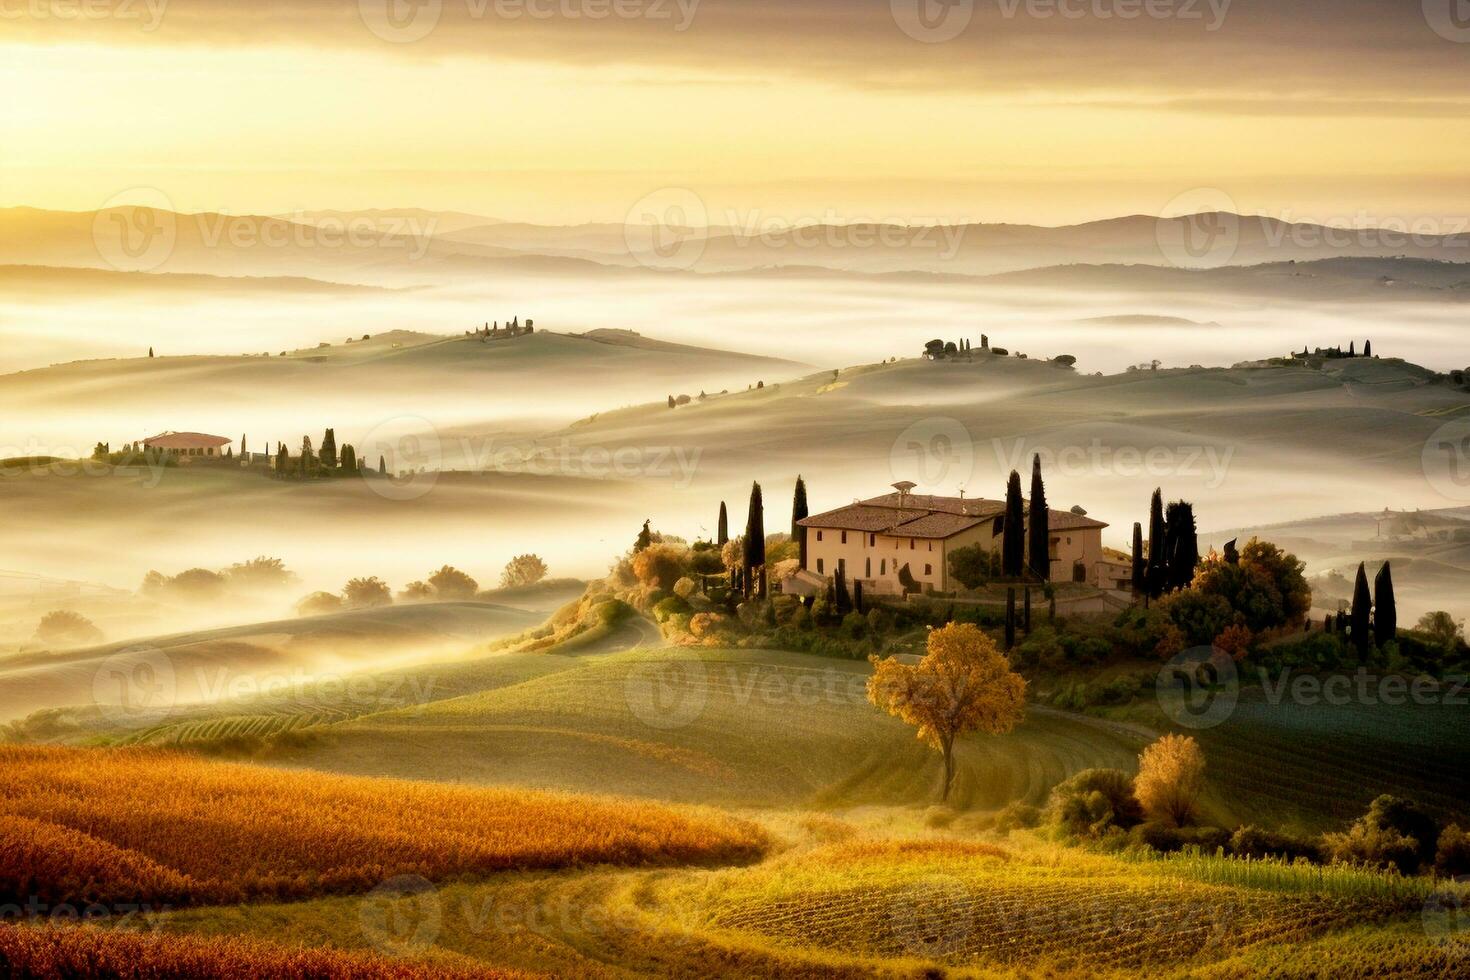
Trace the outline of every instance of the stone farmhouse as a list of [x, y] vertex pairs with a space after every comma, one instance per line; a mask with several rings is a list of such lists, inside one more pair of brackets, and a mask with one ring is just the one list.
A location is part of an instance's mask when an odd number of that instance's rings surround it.
[[[865, 594], [902, 594], [901, 569], [905, 566], [922, 591], [946, 592], [963, 587], [949, 575], [949, 555], [956, 549], [975, 545], [1000, 552], [1005, 501], [914, 494], [903, 488], [895, 492], [860, 501], [801, 520], [807, 540], [804, 580], [829, 579], [841, 568], [849, 584], [861, 581]], [[1088, 583], [1106, 588], [1116, 588], [1100, 537], [1106, 524], [1075, 512], [1049, 510], [1049, 553], [1051, 581]]]

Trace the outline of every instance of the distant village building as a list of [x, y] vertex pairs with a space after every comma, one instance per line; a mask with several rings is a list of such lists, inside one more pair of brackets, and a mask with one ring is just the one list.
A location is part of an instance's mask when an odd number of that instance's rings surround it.
[[[900, 580], [904, 565], [920, 590], [945, 592], [963, 587], [949, 575], [949, 557], [956, 549], [975, 545], [1000, 552], [1005, 501], [922, 495], [896, 491], [802, 519], [799, 524], [807, 529], [806, 563], [798, 583], [833, 577], [840, 567], [848, 584], [859, 581], [867, 594], [900, 594], [905, 590]], [[1101, 533], [1107, 524], [1074, 512], [1049, 510], [1049, 557], [1052, 582], [1085, 582], [1107, 588], [1116, 588], [1115, 573], [1103, 552]]]
[[182, 432], [168, 431], [143, 440], [142, 444], [145, 450], [157, 451], [167, 455], [186, 458], [193, 457], [217, 458], [222, 454], [224, 447], [230, 445], [233, 440], [225, 437], [195, 432]]

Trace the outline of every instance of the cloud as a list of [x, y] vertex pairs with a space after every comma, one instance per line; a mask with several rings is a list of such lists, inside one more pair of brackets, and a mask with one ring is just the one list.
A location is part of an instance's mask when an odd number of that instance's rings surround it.
[[[112, 16], [62, 17], [55, 14], [78, 0], [0, 0], [9, 39], [155, 45], [262, 46], [359, 49], [405, 59], [489, 58], [705, 72], [769, 81], [796, 76], [841, 86], [1001, 95], [1013, 93], [1126, 93], [1176, 99], [1176, 107], [1218, 113], [1307, 112], [1348, 115], [1388, 113], [1397, 94], [1415, 97], [1407, 113], [1454, 115], [1470, 63], [1470, 44], [1455, 43], [1434, 30], [1424, 8], [1441, 0], [1308, 0], [1291, 4], [1270, 0], [830, 0], [769, 3], [740, 0], [272, 0], [243, 4], [227, 0], [145, 0], [113, 0]], [[148, 30], [150, 9], [161, 14]]]

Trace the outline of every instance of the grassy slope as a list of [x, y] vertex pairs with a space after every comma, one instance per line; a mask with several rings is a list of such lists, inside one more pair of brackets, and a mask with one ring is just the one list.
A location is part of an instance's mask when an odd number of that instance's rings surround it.
[[[669, 799], [739, 805], [809, 805], [831, 808], [877, 803], [906, 804], [934, 797], [940, 774], [938, 759], [907, 727], [876, 712], [865, 700], [866, 664], [774, 651], [665, 649], [561, 660], [565, 668], [482, 693], [364, 717], [324, 729], [313, 744], [283, 751], [282, 762], [339, 771], [572, 789], [577, 787]], [[1040, 802], [1054, 782], [1087, 765], [1128, 765], [1146, 738], [1120, 725], [1038, 709], [1016, 733], [997, 739], [972, 739], [962, 746], [954, 802], [965, 807], [997, 807], [1018, 796]]]
[[448, 602], [386, 607], [138, 639], [59, 653], [17, 655], [0, 661], [0, 718], [16, 717], [47, 708], [90, 705], [110, 689], [99, 685], [98, 677], [143, 662], [166, 671], [178, 706], [199, 700], [233, 678], [263, 674], [303, 678], [321, 670], [341, 674], [398, 659], [424, 659], [435, 651], [466, 650], [475, 644], [534, 625], [540, 618], [537, 614], [504, 605], [475, 602]]

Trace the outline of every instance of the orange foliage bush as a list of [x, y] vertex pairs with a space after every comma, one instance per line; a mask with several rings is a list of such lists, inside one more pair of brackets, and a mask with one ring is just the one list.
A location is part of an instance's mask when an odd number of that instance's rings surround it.
[[161, 904], [230, 903], [257, 898], [283, 899], [368, 890], [394, 875], [419, 875], [430, 880], [516, 869], [547, 869], [602, 863], [625, 865], [750, 861], [763, 853], [768, 840], [762, 830], [744, 821], [631, 801], [286, 771], [218, 762], [152, 749], [95, 750], [0, 745], [0, 902], [37, 897], [46, 903], [122, 901]]
[[495, 980], [513, 975], [492, 969], [454, 969], [393, 958], [325, 949], [293, 948], [243, 940], [101, 930], [94, 928], [58, 926], [0, 926], [0, 964], [11, 977], [114, 977], [141, 980], [188, 977], [204, 980], [244, 980], [267, 976], [277, 980], [333, 980], [355, 978], [370, 980], [414, 980], [443, 977], [453, 980]]

